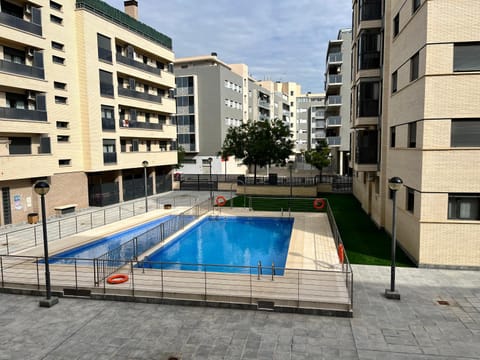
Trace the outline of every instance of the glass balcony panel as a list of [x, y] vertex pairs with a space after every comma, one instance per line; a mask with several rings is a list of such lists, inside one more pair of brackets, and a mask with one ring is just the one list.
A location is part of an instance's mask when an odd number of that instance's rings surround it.
[[31, 110], [11, 108], [0, 108], [0, 118], [18, 120], [24, 120], [43, 121], [47, 121], [47, 111]]
[[10, 15], [0, 11], [0, 23], [7, 26], [13, 27], [17, 29], [21, 30], [37, 35], [42, 36], [42, 26], [24, 20], [15, 16]]
[[158, 68], [147, 65], [141, 62], [135, 60], [131, 58], [126, 57], [118, 53], [116, 55], [116, 61], [123, 64], [134, 67], [138, 69], [158, 75], [160, 75], [162, 71]]
[[40, 79], [44, 79], [44, 69], [42, 68], [35, 67], [22, 64], [15, 63], [8, 61], [4, 60], [0, 60], [0, 71], [21, 75], [32, 77]]
[[162, 102], [162, 98], [161, 96], [148, 94], [149, 93], [140, 92], [126, 88], [120, 87], [118, 87], [118, 95], [134, 98], [148, 101], [160, 103]]

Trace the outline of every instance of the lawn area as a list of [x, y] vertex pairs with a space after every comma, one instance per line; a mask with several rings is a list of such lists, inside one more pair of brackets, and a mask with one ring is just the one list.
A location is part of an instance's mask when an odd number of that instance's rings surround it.
[[[327, 198], [331, 207], [346, 250], [349, 261], [354, 264], [383, 265], [390, 265], [391, 239], [389, 235], [384, 231], [379, 229], [366, 213], [362, 209], [360, 204], [352, 194], [323, 194], [322, 197]], [[312, 203], [311, 199], [302, 200], [297, 198], [291, 204], [288, 199], [260, 198], [261, 199], [253, 198], [252, 206], [254, 210], [262, 211], [278, 211], [289, 208], [293, 211], [315, 211], [312, 207]], [[396, 265], [410, 267], [414, 265], [401, 249], [397, 247], [396, 254]], [[235, 206], [243, 206], [244, 202], [244, 196], [238, 196], [233, 199]], [[246, 203], [248, 207], [248, 197]]]

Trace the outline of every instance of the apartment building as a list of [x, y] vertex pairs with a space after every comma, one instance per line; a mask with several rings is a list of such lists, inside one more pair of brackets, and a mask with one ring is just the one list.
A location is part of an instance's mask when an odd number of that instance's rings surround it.
[[315, 148], [319, 140], [326, 140], [325, 107], [325, 94], [321, 93], [315, 94], [309, 92], [306, 94], [300, 94], [296, 99], [296, 112], [297, 126], [296, 145], [299, 152], [310, 150]]
[[45, 179], [50, 183], [51, 189], [46, 198], [48, 215], [55, 214], [55, 207], [73, 203], [79, 209], [89, 206], [100, 206], [144, 196], [143, 162], [147, 160], [148, 190], [150, 194], [171, 189], [170, 174], [172, 166], [177, 163], [176, 143], [176, 126], [172, 122], [172, 115], [175, 111], [173, 63], [174, 59], [171, 39], [137, 20], [137, 1], [125, 1], [126, 13], [116, 9], [99, 0], [34, 0], [0, 0], [0, 186], [1, 190], [0, 225], [27, 221], [27, 213], [39, 211], [38, 197], [31, 189], [36, 180]]
[[283, 93], [279, 84], [269, 81], [258, 81], [250, 77], [247, 64], [227, 64], [218, 58], [216, 52], [209, 55], [181, 58], [177, 58], [175, 62], [178, 144], [185, 149], [186, 155], [181, 171], [185, 173], [204, 174], [210, 173], [215, 174], [244, 174], [247, 168], [233, 158], [225, 162], [218, 155], [228, 130], [232, 126], [239, 126], [249, 120], [256, 121], [265, 121], [276, 118], [282, 119], [286, 124], [291, 124], [289, 99], [287, 94]]
[[350, 138], [350, 100], [352, 35], [352, 29], [341, 29], [338, 33], [337, 39], [329, 41], [326, 57], [325, 88], [325, 94], [326, 98], [325, 105], [326, 139], [331, 151], [332, 170], [336, 173], [342, 175], [349, 174]]
[[421, 266], [480, 267], [480, 168], [477, 164], [480, 157], [480, 111], [478, 107], [480, 72], [480, 40], [478, 20], [480, 13], [480, 3], [464, 0], [353, 0], [353, 46], [352, 126], [354, 133], [352, 140], [352, 164], [354, 172], [354, 194], [377, 224], [392, 231], [392, 195], [388, 187], [388, 179], [398, 175], [405, 185], [397, 192], [397, 236], [400, 246]]

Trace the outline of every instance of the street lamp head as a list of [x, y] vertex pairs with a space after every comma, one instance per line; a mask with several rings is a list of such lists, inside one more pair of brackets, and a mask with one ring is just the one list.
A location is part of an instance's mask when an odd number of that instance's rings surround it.
[[402, 187], [403, 183], [402, 179], [398, 177], [393, 177], [388, 180], [389, 187], [392, 191], [396, 191], [400, 189]]
[[212, 156], [211, 158], [210, 156], [207, 160], [209, 164], [211, 164], [213, 160]]
[[291, 160], [290, 159], [287, 163], [288, 168], [291, 169], [293, 168], [294, 162]]
[[45, 195], [49, 192], [50, 188], [50, 186], [46, 181], [42, 180], [38, 181], [37, 181], [34, 186], [34, 191], [39, 195]]
[[146, 167], [144, 168], [148, 167], [149, 163], [148, 161], [144, 160], [142, 163], [143, 167]]

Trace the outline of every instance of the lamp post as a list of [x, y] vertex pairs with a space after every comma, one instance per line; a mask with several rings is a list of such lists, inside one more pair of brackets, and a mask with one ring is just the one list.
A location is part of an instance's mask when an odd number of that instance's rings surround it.
[[51, 288], [49, 266], [48, 248], [47, 225], [46, 220], [45, 199], [45, 195], [49, 192], [50, 188], [49, 184], [45, 181], [37, 181], [34, 186], [34, 190], [41, 198], [42, 219], [43, 237], [44, 249], [45, 271], [46, 297], [46, 299], [40, 301], [39, 305], [42, 307], [51, 307], [58, 303], [58, 298], [51, 296]]
[[210, 197], [211, 201], [213, 201], [212, 192], [212, 163], [213, 159], [214, 158], [210, 157], [206, 160], [208, 161], [209, 169], [209, 185]]
[[290, 177], [290, 182], [289, 180], [290, 186], [290, 198], [292, 198], [292, 173], [294, 162], [290, 160], [289, 162], [288, 160], [288, 165]]
[[142, 164], [144, 168], [144, 179], [145, 197], [145, 212], [148, 212], [148, 199], [147, 174], [147, 168], [149, 164], [148, 161], [144, 160], [142, 163]]
[[392, 192], [393, 209], [392, 214], [392, 233], [391, 256], [391, 274], [390, 289], [385, 289], [385, 298], [391, 299], [400, 300], [400, 295], [395, 289], [395, 269], [396, 247], [396, 194], [398, 190], [402, 187], [403, 183], [402, 179], [398, 177], [392, 177], [388, 182], [389, 188]]

